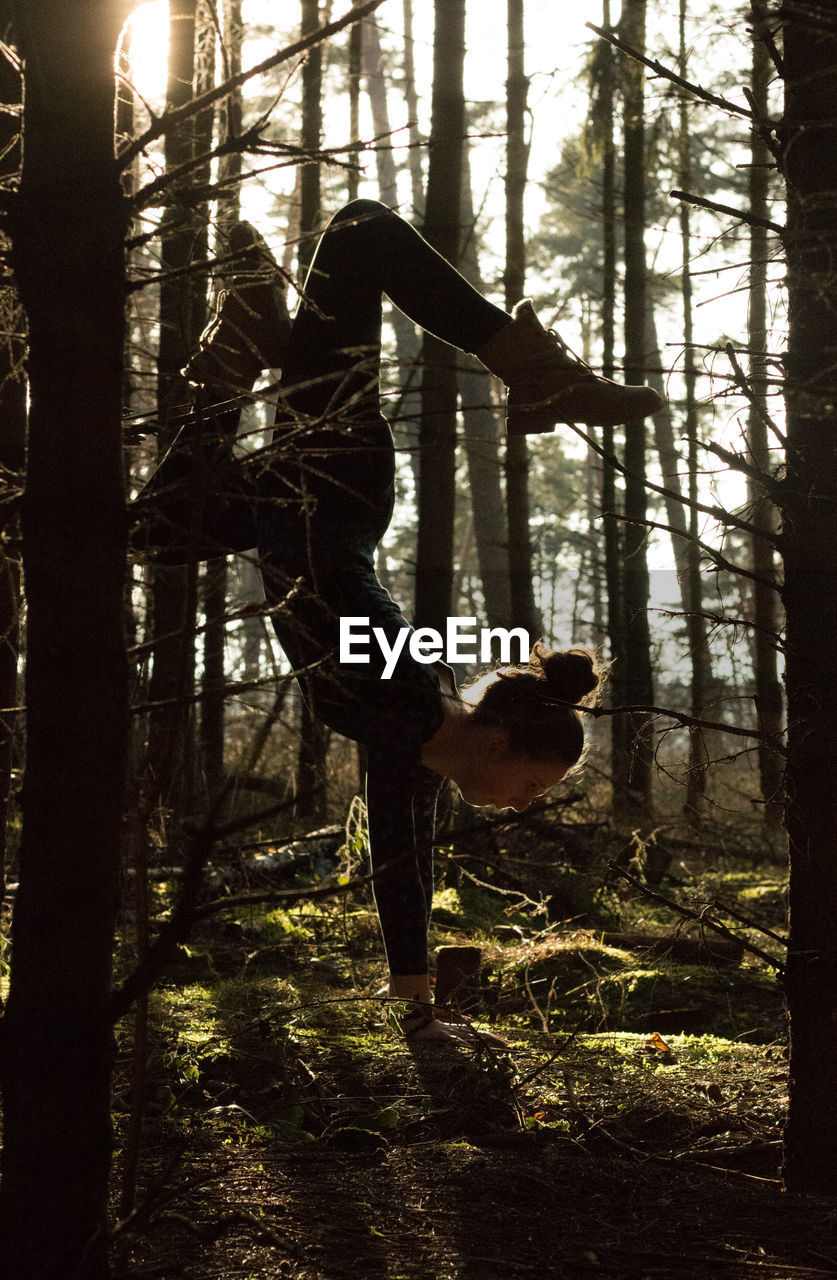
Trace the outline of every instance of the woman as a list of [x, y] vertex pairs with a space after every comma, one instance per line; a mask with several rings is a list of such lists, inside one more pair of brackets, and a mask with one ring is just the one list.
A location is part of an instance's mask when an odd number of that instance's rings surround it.
[[[525, 666], [494, 671], [460, 694], [448, 666], [418, 663], [403, 644], [391, 679], [382, 679], [382, 655], [372, 646], [368, 665], [348, 665], [339, 661], [339, 618], [363, 616], [383, 632], [391, 650], [408, 624], [374, 573], [374, 552], [391, 519], [394, 497], [394, 454], [391, 433], [378, 405], [383, 293], [421, 327], [463, 351], [473, 352], [509, 386], [507, 424], [510, 433], [551, 430], [557, 422], [631, 422], [657, 410], [662, 402], [652, 389], [612, 384], [571, 358], [555, 335], [545, 332], [527, 301], [509, 315], [483, 298], [401, 218], [375, 201], [359, 200], [337, 213], [320, 240], [293, 326], [287, 319], [276, 266], [248, 223], [235, 228], [230, 243], [245, 266], [187, 374], [199, 385], [215, 431], [228, 443], [234, 432], [236, 411], [219, 409], [230, 395], [249, 389], [264, 366], [283, 368], [273, 447], [251, 465], [250, 505], [227, 501], [227, 529], [213, 528], [222, 545], [243, 548], [254, 541], [249, 511], [255, 510], [261, 569], [278, 636], [313, 712], [325, 724], [368, 747], [367, 802], [373, 885], [388, 963], [391, 995], [411, 1005], [402, 1022], [405, 1034], [418, 1040], [447, 1041], [468, 1035], [431, 1004], [427, 942], [432, 886], [432, 851], [436, 800], [447, 778], [455, 782], [467, 803], [520, 810], [563, 778], [583, 754], [583, 729], [575, 705], [595, 691], [599, 680], [591, 657], [582, 651], [551, 653], [537, 644]], [[176, 448], [159, 470], [153, 489], [177, 480], [184, 456]], [[191, 533], [204, 535], [219, 506], [211, 492], [199, 516], [190, 515]], [[243, 527], [229, 533], [244, 511]]]

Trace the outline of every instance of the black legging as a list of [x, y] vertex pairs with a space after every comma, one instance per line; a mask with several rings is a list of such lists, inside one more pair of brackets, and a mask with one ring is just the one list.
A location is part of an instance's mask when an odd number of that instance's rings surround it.
[[442, 779], [420, 766], [421, 746], [443, 722], [438, 672], [403, 655], [391, 680], [383, 681], [374, 643], [369, 666], [338, 665], [338, 618], [347, 615], [368, 617], [391, 638], [409, 624], [375, 575], [373, 554], [392, 517], [395, 466], [392, 436], [378, 404], [383, 293], [425, 330], [462, 350], [474, 352], [509, 323], [510, 316], [484, 299], [405, 221], [377, 201], [357, 200], [340, 210], [323, 233], [311, 265], [285, 359], [273, 446], [259, 482], [259, 549], [267, 599], [286, 606], [274, 619], [275, 629], [314, 713], [331, 728], [368, 746], [367, 803], [374, 890], [390, 969], [395, 974], [426, 973], [435, 806]]

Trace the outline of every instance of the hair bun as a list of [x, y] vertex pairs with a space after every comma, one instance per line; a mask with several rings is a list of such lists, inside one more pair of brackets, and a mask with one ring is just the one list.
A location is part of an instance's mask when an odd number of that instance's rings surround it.
[[534, 674], [547, 683], [553, 696], [574, 704], [578, 704], [600, 687], [601, 675], [595, 656], [586, 650], [578, 648], [562, 651], [550, 651], [539, 641], [534, 645], [528, 660]]

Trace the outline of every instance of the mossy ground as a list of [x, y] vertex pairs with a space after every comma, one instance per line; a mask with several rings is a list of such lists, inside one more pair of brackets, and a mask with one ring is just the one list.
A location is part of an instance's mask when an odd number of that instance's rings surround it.
[[[434, 943], [475, 942], [483, 947], [484, 1023], [508, 1039], [508, 1049], [411, 1047], [387, 1026], [375, 915], [364, 893], [316, 907], [301, 900], [288, 910], [257, 906], [216, 918], [194, 937], [152, 999], [149, 1083], [136, 1216], [115, 1238], [116, 1274], [125, 1280], [158, 1277], [325, 1280], [486, 1280], [508, 1276], [609, 1277], [632, 1280], [682, 1276], [797, 1280], [837, 1272], [834, 1207], [783, 1195], [778, 1172], [787, 1082], [781, 990], [770, 967], [752, 956], [739, 966], [680, 965], [666, 955], [644, 958], [601, 941], [603, 927], [673, 932], [677, 924], [665, 909], [576, 870], [567, 873], [576, 913], [570, 921], [552, 920], [540, 900], [449, 874], [437, 898]], [[783, 905], [782, 871], [727, 858], [680, 868], [663, 889], [684, 901], [722, 899], [781, 932]], [[133, 1098], [131, 1027], [125, 1023], [117, 1072], [117, 1132], [121, 1150]]]

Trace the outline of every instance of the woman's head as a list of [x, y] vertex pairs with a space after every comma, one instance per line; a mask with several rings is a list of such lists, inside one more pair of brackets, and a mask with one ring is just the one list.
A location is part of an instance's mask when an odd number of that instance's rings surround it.
[[581, 715], [573, 707], [589, 702], [599, 686], [601, 677], [595, 658], [585, 650], [550, 651], [538, 641], [524, 666], [501, 668], [482, 677], [463, 691], [463, 698], [470, 706], [469, 728], [481, 737], [482, 753], [465, 788], [459, 783], [465, 799], [474, 804], [487, 804], [519, 810], [563, 778], [581, 758], [584, 750], [584, 733]]

